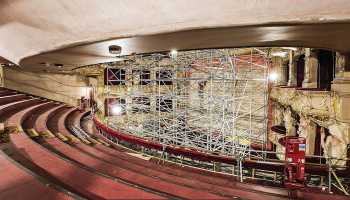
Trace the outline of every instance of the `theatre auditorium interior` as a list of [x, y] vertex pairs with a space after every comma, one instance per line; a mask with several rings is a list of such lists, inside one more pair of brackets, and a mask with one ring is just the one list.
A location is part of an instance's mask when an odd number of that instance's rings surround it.
[[90, 199], [94, 200], [113, 199], [147, 200], [170, 199], [305, 200], [350, 200], [350, 0], [345, 0], [172, 0], [1, 0], [0, 5], [0, 200], [33, 200]]

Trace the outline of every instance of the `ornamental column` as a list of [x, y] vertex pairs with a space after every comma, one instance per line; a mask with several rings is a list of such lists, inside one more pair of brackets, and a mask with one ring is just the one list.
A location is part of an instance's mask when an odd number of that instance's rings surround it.
[[286, 136], [296, 136], [295, 120], [294, 119], [292, 116], [292, 112], [291, 108], [288, 107], [284, 112], [284, 123], [286, 130]]
[[309, 119], [309, 118], [302, 116], [301, 115], [298, 131], [299, 137], [304, 137], [306, 140], [306, 152], [305, 150], [306, 155], [313, 155], [315, 150], [315, 146], [316, 130], [316, 124]]
[[272, 70], [278, 75], [277, 84], [278, 85], [287, 85], [288, 80], [287, 73], [286, 69], [287, 71], [288, 66], [285, 65], [282, 57], [280, 57], [276, 56], [272, 58], [272, 61], [274, 65]]
[[318, 64], [319, 66], [318, 61], [317, 54], [309, 48], [305, 48], [305, 56], [304, 75], [304, 79], [302, 85], [303, 88], [317, 88], [317, 80]]
[[4, 78], [3, 65], [2, 67], [0, 63], [0, 87], [4, 87]]
[[[330, 157], [334, 157], [338, 159], [346, 159], [347, 157], [347, 147], [350, 143], [349, 136], [349, 124], [347, 123], [335, 122], [337, 123], [333, 124], [328, 127], [330, 134], [328, 137], [323, 136], [322, 138], [324, 139], [322, 145], [324, 152], [325, 155]], [[347, 161], [343, 160], [332, 160], [332, 164], [341, 166], [345, 166]]]
[[336, 58], [336, 75], [334, 80], [333, 80], [331, 89], [335, 92], [334, 109], [333, 115], [336, 119], [338, 121], [349, 123], [350, 123], [350, 111], [349, 113], [350, 105], [350, 53], [344, 54], [338, 53], [337, 51]]
[[287, 75], [288, 65], [287, 65], [284, 63], [282, 63], [281, 66], [280, 70], [281, 69], [280, 75], [281, 73], [280, 85], [287, 85], [288, 83], [288, 79]]
[[[330, 155], [340, 158], [346, 158], [347, 147], [350, 143], [350, 111], [349, 113], [350, 105], [350, 53], [341, 53], [337, 52], [336, 57], [335, 75], [335, 79], [333, 80], [331, 90], [334, 91], [333, 105], [333, 110], [331, 114], [331, 118], [335, 118], [335, 123], [328, 127], [329, 131], [331, 135], [327, 137], [326, 142], [324, 145], [325, 152]], [[342, 161], [337, 164], [345, 165], [346, 161]]]
[[293, 60], [293, 52], [291, 49], [289, 52], [289, 75], [288, 86], [296, 86], [297, 84], [297, 74], [296, 74], [297, 72], [295, 62]]

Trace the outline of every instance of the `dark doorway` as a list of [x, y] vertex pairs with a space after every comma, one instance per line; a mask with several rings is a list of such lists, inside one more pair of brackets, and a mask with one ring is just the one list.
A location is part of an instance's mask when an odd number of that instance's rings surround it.
[[334, 73], [335, 54], [336, 53], [331, 51], [325, 50], [319, 50], [318, 53], [318, 60], [319, 64], [318, 69], [318, 79], [317, 83], [318, 88], [326, 90], [330, 90], [331, 88], [331, 82], [333, 81]]
[[301, 55], [300, 57], [299, 55], [299, 59], [298, 57], [296, 61], [297, 77], [297, 87], [302, 87], [302, 85], [304, 78], [304, 73], [305, 59], [305, 55]]
[[283, 66], [285, 69], [286, 70], [282, 72], [285, 73], [281, 75], [283, 76], [287, 79], [285, 80], [287, 85], [289, 81], [289, 61], [285, 61], [283, 64]]
[[316, 131], [315, 144], [314, 155], [319, 156], [321, 156], [323, 152], [321, 144], [321, 126], [317, 124], [316, 125]]

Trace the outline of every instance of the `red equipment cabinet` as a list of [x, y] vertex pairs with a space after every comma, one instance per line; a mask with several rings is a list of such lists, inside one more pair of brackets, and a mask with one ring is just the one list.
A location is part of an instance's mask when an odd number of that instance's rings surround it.
[[295, 188], [304, 187], [305, 164], [305, 158], [306, 142], [305, 138], [299, 137], [290, 136], [286, 136], [285, 139], [285, 169], [284, 171], [286, 176], [285, 180], [284, 185], [289, 188]]

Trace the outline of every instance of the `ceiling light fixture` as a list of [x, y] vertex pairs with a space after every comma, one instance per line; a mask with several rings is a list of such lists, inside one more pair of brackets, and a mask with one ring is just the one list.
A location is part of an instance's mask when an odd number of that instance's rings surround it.
[[298, 49], [295, 47], [282, 47], [282, 49], [284, 49], [296, 51]]
[[60, 68], [64, 67], [63, 66], [63, 64], [61, 64], [55, 63], [54, 66]]
[[273, 52], [272, 51], [271, 56], [276, 57], [286, 57], [288, 53], [288, 52], [283, 51], [279, 51], [277, 52]]
[[112, 54], [121, 54], [121, 50], [122, 48], [120, 46], [116, 45], [110, 45], [109, 48], [109, 53]]
[[178, 53], [179, 52], [175, 49], [173, 49], [170, 51], [170, 55], [172, 58], [176, 58]]

